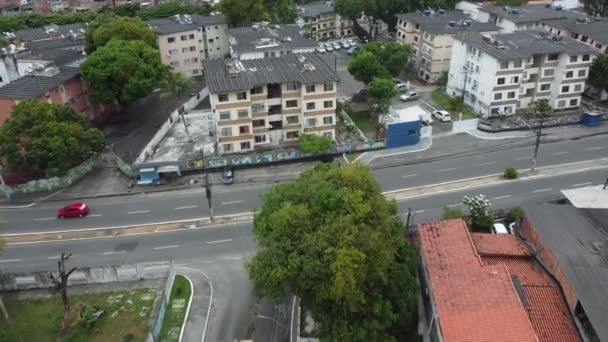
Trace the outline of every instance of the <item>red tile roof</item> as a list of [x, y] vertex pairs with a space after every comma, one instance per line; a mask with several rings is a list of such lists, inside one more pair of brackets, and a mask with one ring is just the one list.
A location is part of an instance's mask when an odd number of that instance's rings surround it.
[[559, 288], [552, 286], [522, 286], [528, 302], [526, 306], [530, 319], [540, 341], [553, 342], [571, 342], [581, 341], [571, 316]]
[[430, 287], [437, 311], [439, 324], [445, 342], [473, 342], [477, 341], [484, 342], [516, 342], [539, 341], [515, 290], [509, 273], [504, 265], [484, 266], [476, 252], [464, 221], [457, 219], [424, 223], [419, 225], [420, 245], [430, 279]]
[[483, 263], [487, 265], [506, 265], [510, 273], [518, 277], [522, 284], [542, 286], [553, 286], [555, 285], [540, 266], [528, 258], [498, 257], [488, 257], [482, 256]]
[[519, 239], [516, 236], [508, 234], [496, 234], [470, 233], [471, 237], [474, 243], [476, 249], [479, 254], [484, 255], [509, 256], [531, 256], [531, 253], [528, 247]]

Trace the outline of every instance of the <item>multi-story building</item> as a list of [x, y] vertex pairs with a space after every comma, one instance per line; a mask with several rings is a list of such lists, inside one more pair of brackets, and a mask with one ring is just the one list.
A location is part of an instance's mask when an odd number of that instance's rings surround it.
[[453, 38], [455, 34], [463, 32], [480, 32], [486, 34], [495, 34], [499, 30], [495, 25], [488, 23], [481, 23], [471, 20], [461, 12], [453, 11], [432, 11], [428, 10], [421, 13], [398, 14], [396, 39], [400, 42], [412, 46], [412, 53], [411, 60], [416, 70], [418, 77], [428, 82], [434, 82], [445, 72], [449, 69]]
[[601, 52], [608, 52], [608, 20], [604, 18], [598, 18], [579, 16], [580, 17], [548, 21], [541, 24], [545, 30], [549, 31], [550, 33], [569, 37], [591, 46], [597, 49]]
[[500, 33], [509, 33], [517, 31], [538, 29], [541, 28], [543, 23], [548, 24], [552, 21], [556, 20], [582, 17], [582, 15], [572, 11], [566, 10], [559, 6], [545, 5], [527, 5], [529, 6], [508, 7], [510, 6], [494, 7], [479, 7], [479, 11], [477, 14], [476, 19], [481, 22], [487, 22], [496, 24], [500, 29]]
[[484, 116], [512, 114], [521, 109], [526, 109], [530, 102], [546, 98], [555, 110], [573, 109], [579, 107], [591, 64], [595, 57], [597, 50], [587, 45], [566, 37], [552, 36], [543, 31], [519, 31], [513, 33], [490, 36], [472, 33], [455, 36], [448, 78], [447, 91], [449, 95], [463, 97], [465, 103]]
[[204, 64], [206, 82], [209, 88], [211, 106], [213, 110], [219, 153], [247, 152], [258, 146], [296, 142], [302, 134], [312, 134], [335, 138], [336, 84], [337, 77], [335, 71], [318, 54], [285, 54], [285, 56], [243, 60], [230, 59], [222, 60], [207, 60]]
[[334, 12], [333, 4], [331, 1], [325, 2], [318, 1], [298, 6], [298, 18], [296, 22], [299, 26], [303, 28], [308, 36], [315, 40], [326, 40], [344, 37], [352, 34], [352, 23], [349, 19], [345, 18]]
[[230, 52], [227, 25], [223, 16], [217, 14], [208, 16], [194, 15], [176, 15], [170, 18], [152, 19], [147, 22], [157, 34], [157, 42], [163, 63], [170, 66], [175, 70], [190, 76], [201, 75], [203, 60], [211, 58], [225, 58]]
[[230, 42], [231, 58], [244, 59], [278, 57], [287, 53], [305, 53], [314, 52], [317, 44], [314, 40], [303, 37], [301, 33], [301, 28], [296, 25], [272, 25], [256, 24], [250, 27], [235, 28], [229, 30], [230, 36]]

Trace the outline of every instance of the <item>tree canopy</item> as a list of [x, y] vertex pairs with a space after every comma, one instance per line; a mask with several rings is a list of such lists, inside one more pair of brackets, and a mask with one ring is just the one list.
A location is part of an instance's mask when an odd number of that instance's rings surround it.
[[141, 41], [135, 40], [113, 40], [96, 50], [81, 66], [81, 72], [92, 88], [91, 99], [97, 103], [110, 103], [116, 101], [122, 106], [127, 106], [136, 100], [151, 93], [165, 75], [168, 68], [162, 64], [158, 50]]
[[410, 46], [404, 45], [394, 42], [372, 42], [363, 46], [362, 48], [348, 64], [348, 71], [352, 74], [355, 79], [368, 84], [374, 78], [389, 78], [392, 76], [397, 77], [405, 68], [408, 63], [410, 54]]
[[27, 100], [19, 103], [13, 108], [11, 115], [0, 129], [0, 152], [10, 169], [21, 170], [40, 175], [60, 175], [89, 158], [103, 147], [104, 136], [99, 130], [87, 127], [87, 119], [83, 114], [77, 113], [67, 106], [57, 106], [44, 101], [32, 100]]
[[329, 138], [312, 134], [302, 134], [299, 139], [299, 143], [301, 150], [305, 153], [310, 153], [314, 154], [325, 153], [333, 146], [333, 140]]
[[220, 10], [226, 18], [228, 25], [233, 26], [242, 26], [251, 24], [253, 22], [271, 19], [270, 18], [269, 14], [264, 6], [262, 0], [249, 0], [245, 1], [241, 0], [221, 0], [218, 6]]
[[98, 16], [96, 20], [90, 24], [85, 34], [85, 39], [84, 43], [87, 54], [91, 54], [101, 47], [105, 45], [112, 39], [119, 40], [136, 40], [141, 41], [151, 47], [156, 47], [156, 34], [145, 22], [138, 18], [123, 17], [117, 16], [112, 13], [107, 13]]
[[292, 4], [290, 0], [275, 0], [269, 8], [270, 15], [272, 23], [279, 24], [294, 24], [297, 18], [297, 13], [295, 8]]
[[190, 14], [209, 15], [211, 11], [211, 6], [204, 4], [185, 4], [175, 1], [170, 2], [163, 2], [153, 6], [142, 8], [137, 12], [137, 16], [143, 20], [147, 20], [157, 18], [163, 18], [172, 16], [178, 14]]
[[71, 24], [83, 22], [90, 22], [96, 17], [96, 13], [59, 13], [47, 14], [25, 13], [21, 13], [16, 15], [0, 16], [0, 32], [9, 32], [22, 29], [43, 27], [43, 26], [52, 24], [61, 25]]
[[529, 104], [527, 108], [527, 112], [528, 116], [535, 117], [545, 117], [552, 114], [553, 110], [550, 104], [548, 99], [542, 99], [533, 101]]
[[404, 237], [404, 227], [398, 216], [397, 206], [382, 195], [379, 186], [365, 166], [352, 164], [341, 167], [331, 164], [321, 164], [306, 171], [295, 181], [274, 186], [272, 190], [264, 195], [261, 209], [254, 216], [254, 233], [258, 252], [246, 266], [257, 294], [277, 301], [290, 294], [299, 295], [302, 304], [320, 326], [319, 333], [322, 340], [333, 341], [395, 341], [394, 336], [409, 328], [415, 313], [417, 286], [415, 276], [416, 255], [413, 249]]
[[172, 98], [178, 98], [183, 96], [189, 92], [193, 85], [192, 79], [187, 77], [181, 72], [167, 72], [164, 77], [159, 84], [161, 88], [161, 99]]
[[596, 88], [601, 89], [608, 91], [608, 77], [605, 75], [608, 75], [608, 53], [603, 53], [598, 55], [594, 62], [593, 62], [589, 71], [589, 78], [588, 80], [591, 85]]
[[390, 73], [382, 66], [371, 52], [367, 51], [363, 51], [355, 55], [355, 56], [349, 63], [347, 67], [350, 74], [357, 80], [367, 84], [375, 78], [390, 78]]

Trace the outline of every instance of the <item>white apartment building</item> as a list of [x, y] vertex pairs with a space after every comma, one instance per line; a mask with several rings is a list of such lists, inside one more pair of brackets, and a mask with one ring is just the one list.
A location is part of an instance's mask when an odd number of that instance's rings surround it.
[[335, 138], [336, 84], [337, 76], [333, 69], [318, 54], [287, 54], [280, 57], [241, 60], [231, 59], [206, 61], [204, 65], [206, 81], [209, 88], [211, 107], [214, 113], [218, 149], [221, 154], [252, 151], [255, 147], [297, 142], [301, 134], [312, 134]]
[[228, 29], [223, 16], [219, 15], [202, 16], [198, 15], [176, 15], [169, 18], [152, 19], [147, 22], [157, 34], [157, 42], [163, 63], [170, 66], [176, 71], [182, 72], [188, 76], [202, 75], [202, 62], [207, 59], [214, 58], [223, 58], [230, 54]]
[[587, 17], [582, 15], [578, 17], [544, 22], [542, 24], [544, 29], [553, 34], [569, 37], [591, 46], [602, 52], [608, 52], [608, 20], [605, 18], [601, 18]]
[[443, 73], [449, 70], [454, 35], [463, 32], [480, 32], [486, 34], [493, 34], [498, 32], [498, 27], [489, 23], [481, 23], [471, 20], [461, 12], [453, 11], [432, 11], [428, 10], [420, 13], [397, 14], [397, 30], [396, 37], [397, 41], [411, 46], [412, 50], [411, 60], [419, 78], [431, 83], [435, 82]]
[[302, 29], [296, 25], [270, 25], [262, 23], [258, 23], [248, 27], [229, 29], [231, 57], [243, 60], [246, 59], [276, 57], [289, 53], [310, 53], [314, 52], [317, 45], [316, 41], [302, 36]]
[[556, 20], [574, 18], [580, 17], [582, 15], [575, 12], [567, 10], [560, 6], [544, 5], [529, 5], [513, 7], [506, 6], [498, 7], [479, 7], [479, 11], [476, 15], [476, 19], [481, 22], [493, 23], [499, 27], [501, 33], [509, 33], [524, 30], [532, 30], [541, 28], [543, 23], [548, 24], [552, 21]]
[[512, 33], [490, 36], [472, 33], [455, 36], [448, 78], [447, 91], [450, 96], [463, 96], [466, 104], [472, 107], [474, 111], [484, 116], [503, 115], [513, 114], [517, 111], [526, 109], [532, 101], [546, 99], [555, 110], [565, 110], [579, 107], [591, 64], [597, 52], [594, 48], [569, 38], [552, 36], [543, 31], [520, 31]]
[[334, 12], [333, 3], [330, 1], [318, 1], [298, 6], [298, 16], [296, 23], [305, 30], [306, 34], [311, 38], [317, 41], [322, 40], [334, 39], [352, 35], [352, 23], [349, 19], [345, 18]]

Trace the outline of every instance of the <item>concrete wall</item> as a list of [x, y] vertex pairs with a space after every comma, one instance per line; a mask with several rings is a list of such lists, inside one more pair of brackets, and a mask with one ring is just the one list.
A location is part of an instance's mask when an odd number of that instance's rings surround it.
[[27, 193], [35, 192], [56, 190], [73, 184], [95, 168], [97, 164], [97, 159], [93, 158], [88, 160], [81, 164], [69, 170], [65, 176], [33, 180], [26, 183], [15, 186], [14, 190], [18, 192]]
[[476, 130], [478, 125], [479, 119], [473, 119], [463, 120], [457, 121], [458, 113], [454, 113], [454, 115], [452, 125], [452, 131], [454, 134], [464, 132], [475, 130]]

